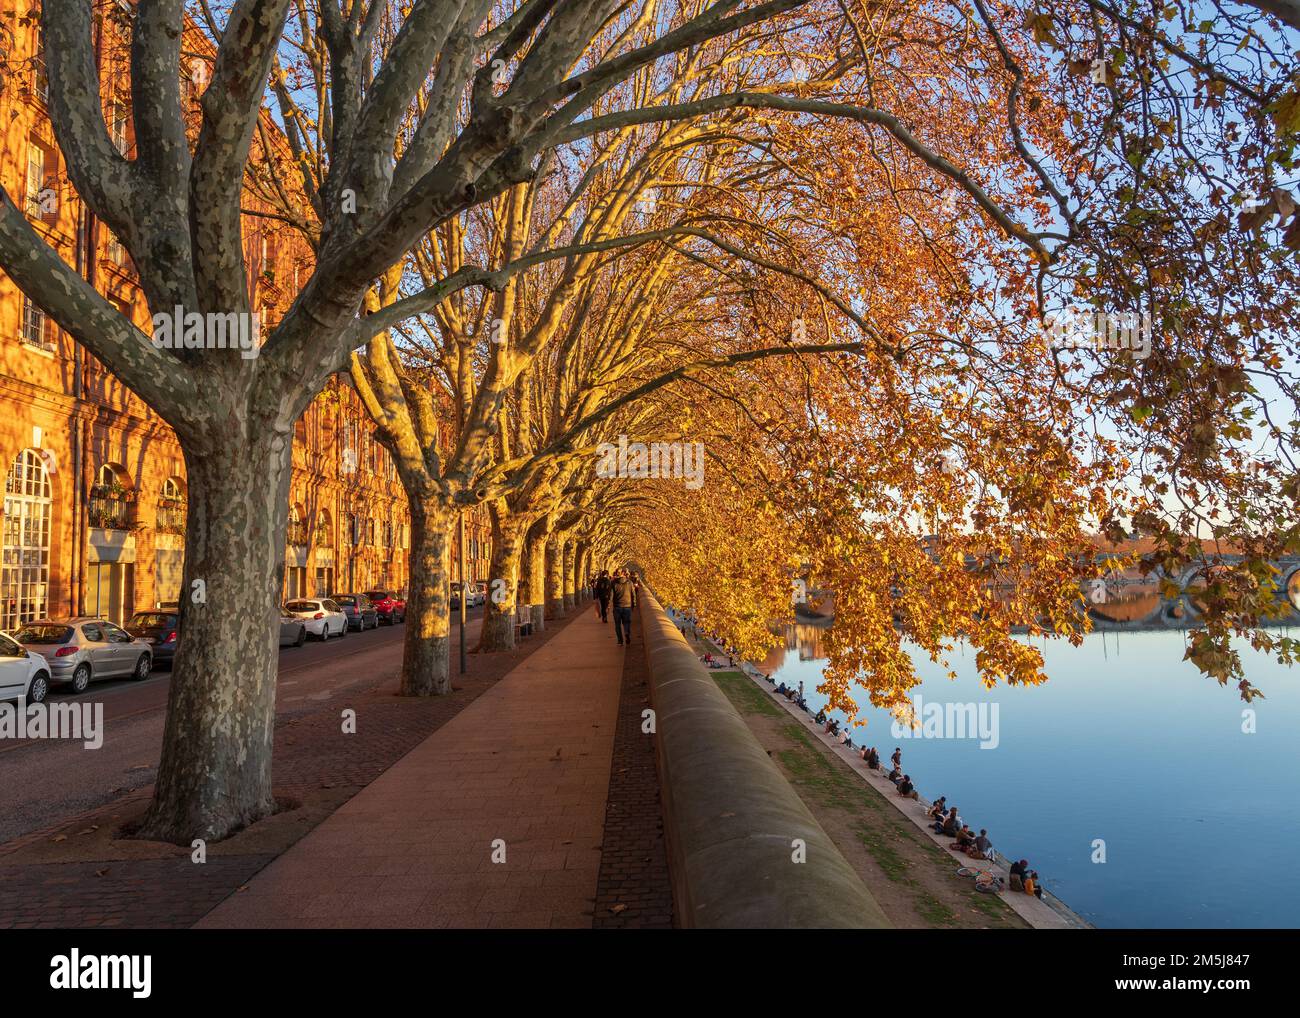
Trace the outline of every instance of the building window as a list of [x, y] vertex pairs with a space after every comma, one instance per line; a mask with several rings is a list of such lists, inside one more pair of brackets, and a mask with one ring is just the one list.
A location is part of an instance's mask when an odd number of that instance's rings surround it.
[[48, 75], [46, 62], [44, 54], [43, 39], [38, 29], [34, 31], [35, 38], [34, 55], [32, 59], [32, 89], [34, 96], [43, 103], [48, 103]]
[[131, 494], [114, 468], [107, 464], [101, 467], [90, 490], [89, 509], [89, 521], [92, 528], [119, 530], [129, 530]]
[[52, 353], [56, 347], [51, 337], [51, 325], [45, 313], [24, 295], [22, 325], [20, 338], [23, 344]]
[[46, 615], [50, 548], [51, 486], [44, 462], [37, 451], [29, 449], [20, 453], [11, 466], [5, 484], [3, 526], [3, 551], [0, 560], [0, 629], [9, 630]]
[[303, 512], [300, 506], [295, 505], [290, 508], [289, 515], [287, 537], [287, 543], [292, 546], [301, 547], [309, 545], [309, 528]]
[[25, 195], [26, 201], [26, 210], [29, 217], [36, 219], [43, 219], [47, 212], [47, 201], [49, 197], [46, 188], [48, 154], [45, 148], [34, 140], [30, 140], [28, 146], [27, 170]]
[[277, 245], [276, 240], [268, 235], [262, 234], [260, 257], [262, 273], [268, 282], [274, 284], [276, 275], [277, 263]]
[[127, 113], [122, 107], [116, 106], [111, 110], [110, 121], [110, 136], [114, 146], [122, 156], [127, 157], [129, 147]]
[[323, 549], [330, 549], [334, 548], [334, 542], [331, 517], [328, 510], [322, 510], [317, 514], [316, 537], [316, 546]]
[[[126, 260], [125, 250], [115, 234], [106, 227], [104, 227], [107, 238], [105, 249], [105, 253], [108, 260], [119, 267], [124, 267]], [[119, 305], [121, 311], [120, 302], [114, 298], [114, 303]]]
[[157, 506], [156, 529], [159, 533], [184, 534], [187, 515], [187, 500], [182, 482], [177, 477], [169, 477], [164, 481]]

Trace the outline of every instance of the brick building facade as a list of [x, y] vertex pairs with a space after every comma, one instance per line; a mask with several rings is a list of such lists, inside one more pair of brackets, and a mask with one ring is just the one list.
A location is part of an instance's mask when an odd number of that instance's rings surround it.
[[[179, 598], [185, 521], [185, 464], [179, 445], [160, 417], [42, 313], [0, 270], [0, 470], [6, 473], [0, 536], [0, 631], [44, 615], [95, 614], [121, 623], [135, 610]], [[284, 582], [285, 597], [385, 587], [406, 589], [410, 523], [406, 500], [387, 451], [372, 439], [372, 426], [347, 377], [339, 375], [296, 422]], [[36, 4], [23, 2], [0, 13], [0, 181], [42, 237], [104, 295], [148, 334], [151, 321], [127, 254], [72, 190], [48, 118]], [[248, 216], [244, 241], [254, 307], [269, 328], [284, 313], [310, 270], [310, 250], [294, 232], [268, 219]], [[129, 159], [133, 153], [125, 27], [132, 8], [118, 0], [99, 0], [95, 22], [106, 123], [113, 141]], [[474, 580], [487, 574], [490, 531], [482, 514], [473, 514], [467, 571]], [[204, 76], [202, 38], [186, 46], [182, 101], [195, 105]]]

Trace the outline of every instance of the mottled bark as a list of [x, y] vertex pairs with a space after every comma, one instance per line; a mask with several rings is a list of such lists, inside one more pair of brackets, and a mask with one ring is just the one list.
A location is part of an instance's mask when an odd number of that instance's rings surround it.
[[[516, 590], [524, 541], [524, 526], [517, 521], [509, 521], [503, 525], [494, 527], [488, 602], [485, 606], [483, 624], [479, 648], [487, 652], [513, 649], [515, 645], [514, 615], [516, 603]], [[504, 590], [499, 589], [498, 580], [504, 580]], [[501, 601], [496, 600], [496, 591], [500, 591]]]
[[575, 569], [575, 579], [577, 595], [580, 602], [587, 602], [591, 599], [589, 571], [590, 547], [588, 543], [583, 541], [578, 546]]
[[545, 618], [565, 618], [566, 612], [563, 597], [563, 574], [562, 543], [556, 536], [549, 536], [545, 546], [546, 569], [545, 580], [545, 591], [546, 597]]
[[566, 609], [574, 609], [577, 604], [576, 596], [575, 573], [576, 542], [570, 538], [564, 542], [562, 555], [563, 577], [563, 596]]
[[546, 548], [547, 522], [543, 520], [535, 524], [530, 530], [526, 540], [526, 560], [524, 571], [527, 578], [527, 596], [534, 632], [539, 633], [545, 630]]
[[410, 503], [412, 517], [409, 567], [410, 577], [400, 693], [405, 696], [443, 695], [451, 691], [450, 650], [449, 584], [451, 533], [455, 515], [431, 503], [412, 499]]
[[200, 452], [187, 452], [188, 512], [181, 611], [184, 638], [172, 671], [162, 753], [152, 802], [140, 834], [145, 837], [185, 844], [194, 838], [217, 840], [272, 813], [271, 765], [278, 644], [278, 617], [283, 578], [288, 486], [291, 477], [289, 432], [256, 434], [224, 443], [208, 443]]

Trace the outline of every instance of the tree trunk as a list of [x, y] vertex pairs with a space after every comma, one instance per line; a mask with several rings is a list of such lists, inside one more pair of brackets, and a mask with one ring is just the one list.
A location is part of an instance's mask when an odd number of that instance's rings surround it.
[[589, 558], [589, 547], [585, 541], [578, 545], [575, 563], [575, 575], [576, 595], [580, 603], [585, 603], [590, 599], [589, 578], [587, 563]]
[[274, 812], [271, 771], [280, 606], [283, 582], [291, 451], [290, 435], [267, 428], [263, 434], [231, 434], [228, 441], [203, 441], [201, 450], [186, 442], [188, 501], [180, 628], [184, 634], [171, 673], [164, 737], [153, 800], [139, 833], [143, 837], [188, 845], [193, 839], [218, 840]]
[[411, 499], [410, 591], [407, 601], [406, 628], [400, 693], [404, 696], [444, 695], [451, 691], [450, 649], [449, 580], [451, 533], [456, 514], [421, 499]]
[[564, 602], [566, 609], [574, 609], [576, 605], [575, 568], [576, 542], [572, 537], [564, 542], [562, 560], [563, 564]]
[[562, 544], [556, 535], [547, 538], [545, 547], [546, 565], [545, 585], [546, 599], [546, 618], [563, 618], [566, 614], [563, 596], [563, 569]]
[[[485, 607], [479, 649], [486, 652], [510, 650], [515, 647], [514, 612], [517, 599], [516, 594], [525, 527], [514, 521], [494, 528], [488, 601]], [[498, 580], [504, 581], [504, 590], [499, 587]]]
[[534, 633], [542, 633], [545, 628], [546, 544], [546, 522], [544, 519], [530, 528], [526, 543], [524, 572], [527, 579], [527, 597]]

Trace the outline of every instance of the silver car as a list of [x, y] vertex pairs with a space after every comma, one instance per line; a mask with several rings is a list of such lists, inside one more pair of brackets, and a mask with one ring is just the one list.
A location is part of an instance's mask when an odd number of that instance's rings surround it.
[[83, 693], [92, 680], [120, 677], [132, 677], [139, 680], [148, 678], [152, 667], [152, 652], [149, 643], [132, 637], [121, 628], [103, 619], [91, 617], [57, 620], [40, 620], [25, 624], [12, 636], [23, 648], [43, 657], [48, 664], [51, 685], [70, 685], [73, 693]]

